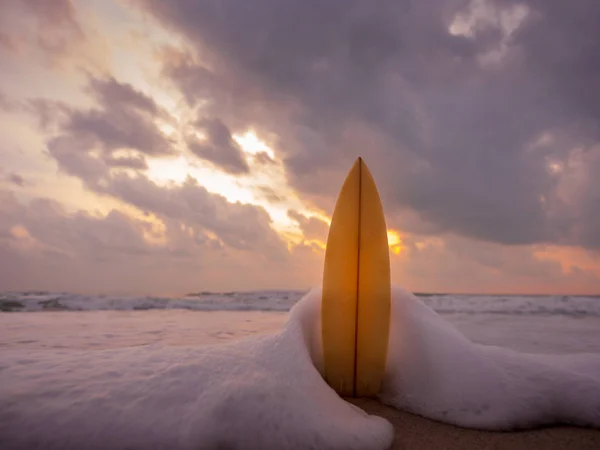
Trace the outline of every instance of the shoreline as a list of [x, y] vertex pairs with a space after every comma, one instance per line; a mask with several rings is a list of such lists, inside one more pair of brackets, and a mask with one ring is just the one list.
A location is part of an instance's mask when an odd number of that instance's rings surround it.
[[375, 400], [367, 399], [345, 399], [370, 414], [380, 416], [391, 422], [395, 430], [395, 437], [391, 450], [446, 449], [527, 450], [531, 449], [560, 450], [595, 450], [600, 449], [600, 430], [596, 429], [562, 425], [528, 430], [510, 431], [488, 431], [463, 428], [435, 421], [403, 411], [389, 407]]

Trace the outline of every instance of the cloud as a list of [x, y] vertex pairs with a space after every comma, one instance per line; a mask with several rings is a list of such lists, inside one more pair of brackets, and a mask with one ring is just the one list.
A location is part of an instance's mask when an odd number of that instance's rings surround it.
[[104, 162], [108, 167], [127, 168], [137, 170], [144, 170], [148, 168], [146, 160], [142, 155], [129, 156], [131, 157], [123, 156], [118, 157], [112, 156], [108, 156], [104, 158]]
[[101, 148], [107, 156], [111, 156], [116, 150], [134, 150], [146, 155], [157, 156], [174, 155], [173, 142], [162, 133], [157, 125], [157, 120], [169, 118], [158, 106], [153, 99], [142, 93], [129, 84], [117, 81], [114, 77], [98, 78], [90, 75], [87, 91], [97, 103], [91, 109], [76, 109], [60, 101], [39, 98], [29, 99], [26, 104], [25, 109], [36, 117], [41, 128], [46, 131], [59, 130], [61, 137], [69, 137], [75, 140], [86, 140]]
[[[284, 158], [290, 182], [319, 207], [328, 207], [353, 159], [362, 153], [375, 175], [388, 208], [417, 215], [426, 228], [492, 242], [513, 245], [562, 242], [596, 249], [592, 235], [600, 235], [593, 202], [564, 197], [561, 207], [550, 209], [549, 199], [556, 196], [560, 178], [549, 169], [548, 160], [569, 161], [578, 147], [591, 149], [599, 139], [597, 124], [600, 117], [600, 66], [597, 62], [599, 35], [600, 6], [594, 1], [583, 1], [566, 10], [559, 0], [523, 3], [509, 0], [409, 2], [330, 2], [325, 5], [318, 1], [254, 2], [250, 8], [233, 0], [218, 2], [140, 0], [141, 4], [163, 23], [184, 35], [203, 59], [203, 66], [191, 57], [166, 71], [178, 84], [188, 99], [210, 97], [208, 110], [230, 123], [250, 124], [265, 135], [277, 135], [275, 150]], [[586, 191], [597, 193], [598, 186], [592, 180], [586, 181]], [[211, 96], [210, 83], [218, 85], [218, 95]], [[552, 136], [543, 146], [537, 144], [544, 135]], [[390, 226], [402, 228], [401, 216]]]
[[189, 106], [194, 106], [199, 102], [210, 102], [217, 98], [221, 103], [224, 99], [223, 96], [228, 94], [227, 83], [223, 78], [195, 60], [192, 55], [175, 48], [169, 47], [162, 50], [161, 56], [163, 61], [163, 73], [166, 77], [174, 82], [182, 93], [186, 101]]
[[[169, 156], [175, 153], [171, 143], [158, 129], [157, 122], [164, 114], [152, 98], [113, 78], [95, 78], [91, 77], [87, 90], [98, 104], [89, 109], [77, 109], [60, 103], [36, 99], [28, 103], [30, 110], [38, 118], [43, 129], [54, 131], [47, 140], [47, 150], [63, 172], [80, 179], [88, 189], [100, 195], [109, 196], [155, 216], [164, 221], [172, 221], [211, 235], [219, 242], [232, 249], [251, 252], [258, 258], [285, 260], [289, 255], [286, 245], [272, 227], [270, 217], [263, 208], [241, 203], [230, 203], [221, 195], [210, 193], [190, 177], [183, 185], [159, 186], [144, 175], [147, 165], [146, 157]], [[217, 119], [201, 119], [195, 125], [206, 133], [206, 148], [196, 152], [233, 172], [248, 170], [240, 149], [226, 126]]]
[[100, 179], [108, 174], [109, 168], [107, 164], [89, 152], [95, 148], [96, 141], [87, 136], [82, 136], [67, 134], [52, 138], [47, 144], [47, 148], [50, 155], [58, 163], [59, 169], [67, 174], [80, 178], [88, 188], [95, 189]]
[[[510, 285], [529, 290], [594, 290], [600, 246], [599, 178], [600, 66], [597, 61], [600, 13], [598, 2], [583, 0], [566, 8], [559, 0], [435, 0], [427, 2], [388, 1], [255, 0], [251, 6], [239, 1], [135, 0], [164, 27], [147, 36], [147, 23], [126, 7], [95, 6], [67, 1], [0, 2], [0, 51], [9, 65], [19, 63], [6, 76], [24, 73], [23, 83], [31, 82], [34, 70], [46, 80], [32, 91], [60, 94], [60, 101], [38, 98], [23, 100], [21, 91], [1, 90], [0, 106], [23, 151], [1, 175], [1, 182], [31, 204], [0, 198], [0, 273], [29, 289], [35, 280], [52, 280], [55, 286], [108, 287], [197, 290], [197, 283], [220, 283], [228, 289], [315, 284], [322, 270], [322, 252], [310, 240], [326, 240], [327, 225], [301, 208], [331, 212], [340, 187], [355, 157], [363, 156], [375, 178], [383, 200], [388, 226], [401, 232], [404, 251], [392, 256], [396, 280], [416, 290], [499, 290]], [[286, 207], [308, 240], [298, 246], [283, 242], [263, 208], [231, 202], [206, 190], [191, 178], [182, 183], [159, 182], [154, 179], [183, 178], [188, 151], [226, 173], [205, 182], [214, 191], [221, 180], [240, 176], [234, 189], [268, 205], [275, 219]], [[34, 198], [56, 180], [48, 195], [63, 195], [52, 164], [43, 163], [38, 151], [41, 142], [61, 173], [76, 177], [110, 213], [96, 216], [56, 202]], [[266, 144], [270, 153], [240, 147], [232, 134], [249, 132]], [[156, 86], [154, 99], [121, 78]], [[40, 135], [29, 135], [23, 112], [37, 119]], [[590, 250], [587, 261], [566, 255], [576, 246]], [[210, 176], [204, 165], [190, 160], [189, 171]], [[136, 48], [136, 53], [126, 65], [110, 66]], [[179, 157], [159, 175], [161, 158]], [[74, 72], [54, 70], [58, 61]], [[87, 86], [80, 91], [82, 69]]]
[[557, 239], [559, 243], [569, 243], [574, 242], [581, 243], [586, 247], [600, 251], [600, 193], [600, 181], [597, 176], [600, 166], [600, 144], [592, 147], [575, 149], [571, 151], [566, 161], [554, 166], [556, 189], [545, 200], [547, 209], [552, 216], [560, 232]]
[[16, 109], [16, 105], [15, 104], [6, 94], [6, 93], [0, 90], [0, 111], [5, 112], [12, 112]]
[[0, 48], [4, 50], [9, 52], [14, 53], [17, 51], [18, 47], [17, 42], [16, 44], [15, 39], [8, 34], [1, 32], [0, 33]]
[[94, 189], [101, 178], [107, 176], [112, 168], [125, 168], [141, 170], [148, 168], [145, 156], [171, 156], [176, 154], [174, 143], [161, 132], [158, 126], [158, 121], [168, 117], [158, 106], [153, 99], [138, 91], [129, 84], [118, 82], [114, 77], [102, 78], [90, 77], [87, 91], [96, 101], [96, 105], [88, 109], [76, 109], [62, 102], [38, 98], [28, 100], [25, 107], [38, 121], [40, 128], [52, 136], [47, 143], [48, 152], [58, 163], [61, 170], [68, 174], [81, 178], [88, 187]]
[[9, 182], [17, 186], [22, 187], [26, 185], [25, 179], [23, 177], [18, 174], [14, 173], [9, 173], [6, 178]]
[[189, 178], [180, 186], [161, 187], [143, 176], [132, 177], [124, 174], [117, 174], [110, 177], [100, 191], [119, 199], [144, 211], [150, 212], [161, 218], [169, 218], [213, 233], [227, 246], [240, 250], [252, 251], [258, 256], [281, 260], [287, 258], [287, 249], [283, 241], [271, 227], [271, 219], [264, 209], [253, 205], [238, 203], [230, 203], [223, 197], [217, 194], [210, 193], [193, 179]]
[[[152, 274], [159, 277], [160, 270], [182, 260], [193, 269], [197, 270], [203, 254], [210, 254], [212, 247], [207, 244], [210, 239], [200, 240], [178, 233], [172, 228], [167, 228], [167, 238], [164, 243], [154, 244], [144, 238], [152, 232], [148, 223], [128, 216], [116, 210], [111, 211], [105, 216], [94, 216], [82, 211], [69, 213], [56, 201], [37, 198], [28, 205], [20, 204], [11, 192], [1, 191], [0, 196], [3, 200], [0, 206], [0, 264], [5, 265], [27, 261], [19, 277], [15, 278], [3, 271], [0, 275], [0, 284], [6, 288], [20, 288], [73, 289], [91, 291], [98, 290], [106, 292], [127, 290], [137, 292], [148, 292], [157, 287], [164, 289], [160, 282], [152, 279]], [[148, 271], [144, 284], [134, 285], [141, 282], [144, 271]]]
[[202, 159], [208, 160], [227, 172], [234, 174], [249, 173], [249, 167], [242, 149], [233, 139], [229, 129], [219, 118], [207, 118], [201, 117], [193, 124], [197, 130], [204, 134], [203, 139], [199, 139], [194, 136], [190, 136], [187, 143], [190, 150], [197, 156]]
[[29, 99], [23, 107], [23, 110], [33, 115], [36, 119], [42, 131], [49, 131], [58, 126], [64, 126], [73, 112], [72, 108], [66, 103], [59, 101], [40, 98], [32, 98], [34, 99]]
[[107, 153], [120, 149], [134, 149], [145, 154], [156, 156], [173, 154], [172, 143], [161, 132], [154, 121], [159, 111], [158, 105], [151, 98], [134, 89], [131, 85], [122, 83], [113, 78], [99, 79], [91, 77], [89, 91], [97, 100], [100, 107], [84, 111], [72, 110], [65, 130], [74, 135], [95, 138]]
[[276, 162], [265, 152], [262, 151], [257, 153], [254, 156], [255, 162], [262, 165], [268, 165], [273, 164]]
[[305, 238], [310, 239], [317, 239], [322, 242], [326, 242], [329, 230], [329, 225], [325, 222], [315, 217], [307, 217], [293, 210], [288, 210], [288, 216], [299, 224]]
[[261, 193], [263, 197], [273, 204], [278, 203], [285, 201], [285, 197], [282, 196], [277, 193], [272, 187], [266, 186], [256, 186], [257, 190]]
[[76, 11], [72, 4], [71, 0], [55, 0], [51, 2], [47, 2], [43, 0], [22, 0], [21, 2], [23, 6], [28, 9], [41, 21], [51, 24], [67, 24], [76, 25]]
[[[313, 284], [316, 273], [312, 268], [319, 267], [319, 255], [309, 248], [295, 247], [291, 249], [293, 258], [279, 259], [268, 258], [255, 246], [238, 243], [244, 250], [221, 244], [220, 239], [228, 240], [226, 232], [217, 237], [202, 226], [208, 220], [171, 194], [168, 200], [157, 187], [160, 200], [150, 200], [150, 195], [157, 192], [137, 191], [137, 195], [149, 202], [175, 201], [176, 205], [152, 206], [159, 211], [169, 207], [176, 211], [170, 214], [166, 211], [160, 220], [150, 217], [146, 220], [132, 217], [118, 210], [111, 210], [105, 215], [95, 215], [82, 211], [69, 212], [58, 202], [37, 197], [27, 204], [20, 203], [11, 191], [0, 190], [0, 285], [5, 289], [43, 289], [82, 292], [157, 294], [181, 295], [190, 291], [273, 288], [306, 288]], [[240, 224], [226, 222], [235, 239], [256, 239], [259, 232], [253, 223], [255, 212], [240, 205], [231, 212], [225, 204], [200, 206], [200, 210], [212, 209], [219, 217], [215, 222], [236, 216], [238, 220], [245, 220], [249, 230], [245, 236], [233, 229]], [[190, 202], [198, 200], [202, 195], [206, 195], [205, 202], [211, 202], [209, 194], [188, 193]], [[259, 235], [258, 241], [265, 243]]]
[[49, 2], [41, 0], [23, 0], [19, 2], [3, 2], [0, 6], [0, 15], [4, 17], [3, 26], [3, 32], [0, 38], [0, 46], [14, 53], [24, 46], [34, 46], [41, 51], [54, 62], [59, 58], [66, 55], [76, 46], [86, 39], [86, 35], [78, 20], [76, 10], [70, 0], [57, 0]]
[[511, 246], [474, 240], [456, 236], [447, 236], [443, 239], [414, 236], [403, 236], [403, 249], [399, 256], [392, 257], [391, 261], [393, 282], [398, 282], [410, 289], [422, 292], [434, 292], [518, 294], [595, 293], [600, 279], [600, 272], [572, 265], [564, 268], [558, 260], [545, 258], [539, 255], [539, 249], [530, 245]]

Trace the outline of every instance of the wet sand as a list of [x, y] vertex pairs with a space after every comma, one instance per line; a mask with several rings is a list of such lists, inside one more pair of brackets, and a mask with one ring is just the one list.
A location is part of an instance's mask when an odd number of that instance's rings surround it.
[[441, 423], [388, 407], [374, 400], [352, 399], [351, 402], [369, 413], [383, 417], [392, 423], [396, 431], [395, 439], [392, 449], [402, 450], [425, 449], [504, 450], [530, 450], [534, 449], [557, 450], [600, 450], [600, 430], [566, 426], [560, 426], [513, 432], [499, 432], [465, 429]]

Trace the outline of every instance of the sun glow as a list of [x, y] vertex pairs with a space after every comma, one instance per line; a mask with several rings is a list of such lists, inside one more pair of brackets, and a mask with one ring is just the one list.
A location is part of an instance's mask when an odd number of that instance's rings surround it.
[[[308, 217], [316, 217], [330, 224], [330, 219], [324, 213], [308, 209], [298, 196], [294, 189], [289, 186], [282, 161], [278, 159], [275, 152], [271, 149], [251, 130], [244, 133], [234, 135], [234, 138], [244, 152], [250, 169], [249, 173], [237, 175], [227, 173], [208, 162], [201, 160], [190, 154], [184, 154], [174, 158], [152, 158], [148, 160], [148, 177], [160, 186], [182, 185], [189, 176], [210, 192], [222, 196], [231, 203], [238, 202], [262, 207], [270, 216], [273, 228], [290, 244], [299, 244], [305, 240], [298, 223], [288, 216], [288, 210], [295, 210]], [[271, 161], [266, 163], [254, 157], [261, 153], [266, 154]], [[319, 248], [324, 244], [315, 243]]]
[[[287, 243], [290, 248], [298, 244], [313, 245], [315, 248], [325, 250], [326, 241], [306, 239], [298, 222], [288, 216], [288, 210], [294, 210], [308, 218], [313, 217], [331, 225], [331, 218], [321, 211], [308, 208], [288, 182], [283, 163], [277, 156], [276, 152], [260, 139], [252, 129], [242, 133], [234, 134], [233, 138], [240, 146], [246, 156], [250, 171], [245, 174], [233, 174], [227, 173], [208, 162], [201, 160], [190, 154], [184, 154], [174, 158], [149, 159], [147, 173], [150, 179], [162, 186], [181, 185], [190, 177], [194, 179], [209, 192], [223, 196], [226, 200], [232, 203], [238, 202], [262, 207], [269, 215], [273, 227]], [[401, 253], [403, 246], [400, 234], [394, 230], [388, 230], [387, 234], [390, 251], [397, 256]], [[255, 157], [262, 152], [271, 160], [266, 163]]]
[[245, 153], [252, 155], [256, 155], [260, 153], [264, 153], [268, 155], [272, 160], [276, 160], [275, 153], [267, 145], [258, 138], [254, 131], [249, 130], [243, 134], [237, 134], [232, 137], [238, 143]]
[[397, 231], [393, 230], [388, 230], [387, 232], [388, 244], [390, 248], [390, 249], [394, 254], [399, 255], [401, 252], [403, 247], [402, 242], [400, 235]]
[[31, 239], [31, 236], [29, 232], [24, 226], [20, 225], [15, 225], [17, 226], [13, 226], [10, 230], [10, 233], [14, 238], [19, 239]]

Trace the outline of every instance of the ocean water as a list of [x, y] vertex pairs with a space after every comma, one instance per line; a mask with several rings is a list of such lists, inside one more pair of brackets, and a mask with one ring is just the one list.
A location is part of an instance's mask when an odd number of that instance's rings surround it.
[[[30, 312], [53, 311], [103, 311], [107, 310], [124, 311], [128, 310], [133, 311], [173, 309], [204, 311], [289, 311], [308, 291], [288, 290], [286, 291], [218, 292], [198, 292], [179, 297], [139, 296], [78, 295], [61, 292], [33, 291], [27, 292], [0, 292], [0, 311]], [[600, 317], [600, 296], [569, 296], [563, 295], [547, 296], [473, 295], [439, 294], [416, 294], [424, 303], [439, 313], [444, 314], [460, 313], [465, 314], [490, 314], [540, 316]]]
[[[281, 291], [225, 292], [198, 292], [179, 297], [139, 296], [95, 296], [41, 291], [0, 293], [0, 312], [33, 312], [37, 315], [0, 314], [0, 350], [14, 347], [25, 348], [94, 348], [161, 343], [172, 345], [222, 343], [256, 334], [273, 333], [281, 330], [291, 308], [305, 295], [306, 291], [289, 290]], [[438, 294], [416, 294], [417, 298], [475, 342], [502, 346], [526, 352], [557, 353], [600, 352], [600, 296], [506, 296]], [[213, 313], [209, 315], [190, 314], [190, 311]], [[34, 328], [41, 338], [31, 338]], [[78, 340], [68, 338], [75, 335], [83, 337]]]
[[[44, 292], [0, 293], [0, 393], [0, 448], [177, 448], [337, 448], [388, 448], [394, 435], [389, 422], [370, 416], [340, 399], [322, 380], [320, 345], [320, 293], [318, 289], [309, 293], [294, 291], [235, 293], [200, 293], [179, 298], [86, 296]], [[561, 423], [600, 427], [600, 298], [567, 296], [413, 296], [396, 287], [394, 294], [392, 324], [386, 377], [380, 398], [383, 403], [431, 418], [466, 427], [505, 430]]]

